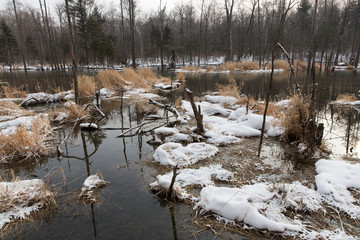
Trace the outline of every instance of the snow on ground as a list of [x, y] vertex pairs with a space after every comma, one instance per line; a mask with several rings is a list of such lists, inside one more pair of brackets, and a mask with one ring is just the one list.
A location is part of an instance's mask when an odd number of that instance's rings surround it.
[[98, 125], [94, 123], [81, 123], [80, 126], [81, 129], [92, 129], [94, 130], [99, 129]]
[[219, 96], [205, 95], [205, 100], [212, 103], [218, 103], [222, 105], [227, 104], [231, 105], [235, 104], [238, 100], [234, 97], [230, 96]]
[[19, 126], [24, 126], [29, 130], [31, 129], [32, 123], [36, 118], [40, 118], [47, 117], [46, 115], [42, 114], [43, 115], [35, 116], [28, 116], [20, 117], [16, 119], [8, 121], [2, 122], [0, 122], [0, 132], [3, 134], [7, 135], [14, 134], [16, 130]]
[[52, 197], [52, 193], [47, 190], [45, 183], [41, 180], [37, 179], [31, 180], [26, 180], [10, 182], [0, 182], [0, 197], [1, 201], [0, 212], [0, 229], [4, 228], [4, 225], [13, 221], [18, 220], [24, 219], [28, 216], [33, 212], [38, 210], [46, 205], [47, 199]]
[[62, 92], [54, 94], [48, 94], [43, 92], [35, 93], [28, 94], [26, 98], [24, 99], [23, 104], [24, 105], [29, 105], [43, 103], [51, 103], [75, 98], [71, 91], [66, 91], [68, 92]]
[[349, 105], [354, 105], [352, 106], [356, 105], [360, 105], [360, 100], [354, 101], [350, 101], [341, 100], [334, 102], [338, 104]]
[[[275, 197], [275, 193], [268, 190], [268, 186], [264, 183], [258, 183], [253, 185], [246, 185], [241, 188], [234, 188], [210, 186], [204, 187], [201, 191], [199, 201], [195, 206], [199, 207], [208, 212], [213, 212], [230, 220], [236, 220], [252, 226], [259, 229], [266, 229], [270, 231], [283, 232], [287, 230], [294, 231], [301, 231], [300, 227], [293, 223], [277, 210], [276, 206], [271, 206], [268, 202]], [[266, 209], [267, 213], [263, 214], [258, 211], [261, 209]]]
[[[206, 186], [215, 185], [211, 178], [223, 181], [230, 181], [233, 175], [232, 173], [222, 168], [221, 164], [215, 164], [208, 167], [201, 167], [198, 169], [183, 169], [179, 170], [176, 180], [174, 184], [176, 193], [181, 200], [187, 198], [195, 200], [184, 188], [188, 186], [195, 186], [193, 185], [202, 186]], [[161, 175], [157, 176], [157, 180], [149, 185], [153, 188], [159, 187], [164, 189], [168, 189], [170, 185], [173, 176], [173, 172], [167, 173], [169, 174]]]
[[111, 184], [110, 183], [101, 179], [98, 175], [99, 174], [95, 174], [87, 177], [83, 184], [83, 187], [82, 187], [78, 197], [83, 201], [88, 202], [96, 202], [97, 200], [96, 189], [103, 187], [109, 184]]
[[164, 127], [160, 127], [154, 131], [155, 137], [155, 141], [156, 143], [171, 142], [188, 142], [190, 138], [191, 137], [187, 134], [183, 134], [181, 132], [180, 134], [178, 130], [174, 128]]
[[192, 143], [184, 147], [179, 143], [175, 143], [171, 142], [160, 145], [155, 151], [154, 156], [154, 160], [165, 166], [174, 166], [178, 165], [178, 166], [182, 167], [194, 164], [200, 160], [214, 156], [218, 151], [217, 147], [209, 144], [203, 143]]
[[321, 193], [327, 203], [334, 206], [347, 213], [353, 218], [360, 218], [360, 207], [354, 204], [360, 204], [351, 194], [348, 190], [350, 188], [360, 190], [360, 163], [354, 164], [347, 163], [342, 161], [326, 160], [321, 159], [316, 164], [316, 171], [318, 174], [315, 179], [317, 187], [319, 193]]
[[159, 98], [160, 96], [156, 94], [148, 93], [143, 89], [135, 89], [127, 91], [125, 95], [124, 94], [124, 98], [128, 98], [134, 95], [136, 95], [142, 98]]

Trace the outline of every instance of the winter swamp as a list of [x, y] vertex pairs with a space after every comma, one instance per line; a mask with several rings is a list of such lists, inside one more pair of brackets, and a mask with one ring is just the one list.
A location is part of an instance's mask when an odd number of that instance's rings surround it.
[[41, 72], [28, 72], [30, 94], [22, 93], [24, 73], [0, 72], [0, 79], [8, 84], [1, 84], [0, 113], [0, 239], [320, 239], [360, 239], [360, 155], [359, 136], [360, 102], [356, 95], [360, 88], [359, 74], [353, 71], [337, 71], [316, 74], [316, 92], [313, 106], [310, 97], [312, 92], [311, 75], [304, 72], [275, 71], [273, 78], [273, 85], [264, 125], [265, 102], [270, 76], [270, 72], [258, 71], [230, 72], [170, 72], [163, 76], [148, 69], [139, 68], [136, 72], [132, 69], [95, 71], [79, 75], [80, 105], [74, 103], [71, 73]]

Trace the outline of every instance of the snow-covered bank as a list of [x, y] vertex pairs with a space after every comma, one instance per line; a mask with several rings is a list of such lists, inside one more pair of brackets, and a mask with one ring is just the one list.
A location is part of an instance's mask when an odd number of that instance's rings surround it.
[[25, 219], [32, 213], [38, 211], [43, 208], [50, 204], [54, 204], [53, 193], [48, 190], [46, 184], [42, 180], [36, 179], [31, 180], [26, 180], [10, 182], [0, 182], [0, 198], [1, 202], [0, 207], [0, 230], [7, 224], [12, 222], [21, 220]]

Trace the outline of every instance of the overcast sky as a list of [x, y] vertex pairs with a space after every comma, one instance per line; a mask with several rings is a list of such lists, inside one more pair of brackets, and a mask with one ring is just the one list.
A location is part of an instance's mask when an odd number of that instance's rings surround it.
[[[138, 8], [143, 12], [150, 12], [152, 9], [155, 10], [158, 8], [160, 0], [136, 0], [138, 5]], [[109, 10], [110, 6], [118, 6], [120, 1], [118, 0], [95, 0], [97, 4], [103, 5], [105, 8], [105, 10]], [[33, 7], [39, 7], [39, 1], [37, 0], [16, 0], [16, 3], [21, 3], [25, 5], [29, 5]], [[162, 0], [162, 4], [166, 4], [168, 10], [172, 10], [177, 2], [181, 2], [181, 0]], [[4, 10], [9, 3], [13, 4], [12, 3], [12, 0], [0, 0], [0, 10]], [[57, 4], [55, 3], [62, 3], [65, 1], [63, 0], [49, 0], [45, 1], [51, 6], [51, 8]], [[186, 0], [185, 1], [182, 2], [186, 2]]]

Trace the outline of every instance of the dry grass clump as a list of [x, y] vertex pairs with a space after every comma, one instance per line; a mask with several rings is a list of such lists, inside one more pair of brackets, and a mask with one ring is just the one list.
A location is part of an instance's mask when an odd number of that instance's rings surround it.
[[285, 128], [285, 132], [282, 138], [290, 142], [298, 141], [303, 139], [305, 133], [304, 132], [306, 121], [309, 116], [309, 107], [302, 97], [298, 95], [294, 95], [294, 96], [288, 105], [288, 108], [284, 111], [282, 116], [280, 119], [281, 125]]
[[224, 62], [226, 63], [221, 64], [218, 69], [220, 71], [228, 71], [232, 72], [235, 71], [236, 66], [237, 68], [237, 63], [235, 62]]
[[137, 70], [137, 74], [142, 78], [148, 82], [148, 83], [153, 84], [156, 82], [157, 82], [158, 78], [156, 74], [152, 69], [148, 68], [138, 68]]
[[[9, 182], [0, 182], [0, 213], [5, 213], [3, 220], [4, 222], [0, 223], [0, 234], [5, 233], [9, 226], [15, 222], [23, 219], [35, 217], [33, 215], [34, 211], [36, 217], [36, 212], [41, 209], [51, 205], [56, 206], [54, 195], [48, 188], [47, 184], [43, 181], [39, 179], [27, 180], [20, 180], [18, 177]], [[20, 209], [27, 208], [26, 213], [22, 213]], [[7, 217], [6, 213], [10, 213]]]
[[355, 94], [346, 93], [338, 95], [337, 100], [338, 101], [352, 102], [357, 100], [356, 96]]
[[98, 193], [99, 189], [104, 187], [110, 184], [110, 182], [104, 181], [101, 173], [97, 172], [95, 175], [91, 175], [85, 180], [84, 185], [78, 195], [78, 202], [85, 204], [87, 203], [89, 204], [93, 203], [98, 202], [100, 198]]
[[176, 76], [176, 80], [183, 81], [185, 80], [185, 77], [183, 72], [179, 72]]
[[18, 106], [19, 105], [11, 101], [0, 101], [0, 116], [14, 116], [18, 117], [19, 116], [29, 115], [30, 113], [30, 112]]
[[298, 60], [295, 60], [293, 66], [294, 64], [294, 69], [302, 71], [306, 71], [307, 69], [307, 64], [308, 66], [307, 62]]
[[217, 71], [217, 70], [216, 66], [207, 66], [206, 69], [207, 72], [213, 72]]
[[[67, 101], [64, 105], [63, 107], [51, 109], [47, 111], [50, 121], [55, 122], [59, 122], [57, 121], [64, 122], [62, 123], [67, 122], [82, 118], [83, 117], [87, 114], [87, 111], [74, 103], [70, 101]], [[60, 116], [64, 114], [67, 116], [63, 117]]]
[[0, 96], [3, 96], [5, 98], [25, 98], [27, 95], [27, 91], [25, 90], [25, 86], [15, 87], [6, 86], [2, 86], [1, 90], [2, 94]]
[[274, 63], [274, 69], [290, 70], [289, 65], [289, 63], [287, 61], [283, 60], [275, 60]]
[[93, 77], [84, 75], [82, 75], [78, 77], [78, 84], [79, 96], [82, 97], [86, 97], [94, 94], [94, 93], [96, 89], [95, 81], [94, 81]]
[[125, 68], [122, 73], [122, 77], [131, 84], [132, 87], [137, 88], [147, 89], [152, 85], [148, 83], [147, 82], [147, 81], [138, 74], [131, 68]]
[[187, 65], [183, 67], [182, 70], [189, 71], [199, 71], [200, 69], [200, 67], [198, 66], [191, 65]]
[[216, 84], [218, 85], [216, 85], [217, 91], [218, 91], [220, 95], [225, 96], [231, 96], [237, 98], [235, 99], [240, 99], [241, 86], [238, 86], [235, 80], [236, 79], [230, 78], [229, 80], [229, 84], [225, 85]]
[[47, 139], [52, 132], [48, 118], [45, 116], [37, 116], [32, 119], [32, 123], [30, 131], [26, 126], [21, 126], [17, 127], [15, 131], [11, 134], [0, 133], [0, 162], [13, 162], [19, 160], [27, 160], [31, 158], [36, 158], [49, 155], [49, 147], [47, 143]]
[[248, 61], [244, 61], [244, 62], [239, 63], [237, 68], [238, 68], [242, 71], [257, 70], [259, 70], [259, 64], [255, 62]]
[[121, 74], [121, 73], [115, 70], [102, 70], [101, 72], [100, 70], [96, 77], [97, 81], [97, 84], [98, 88], [106, 88], [111, 90], [115, 90], [121, 88], [125, 85], [125, 80]]

